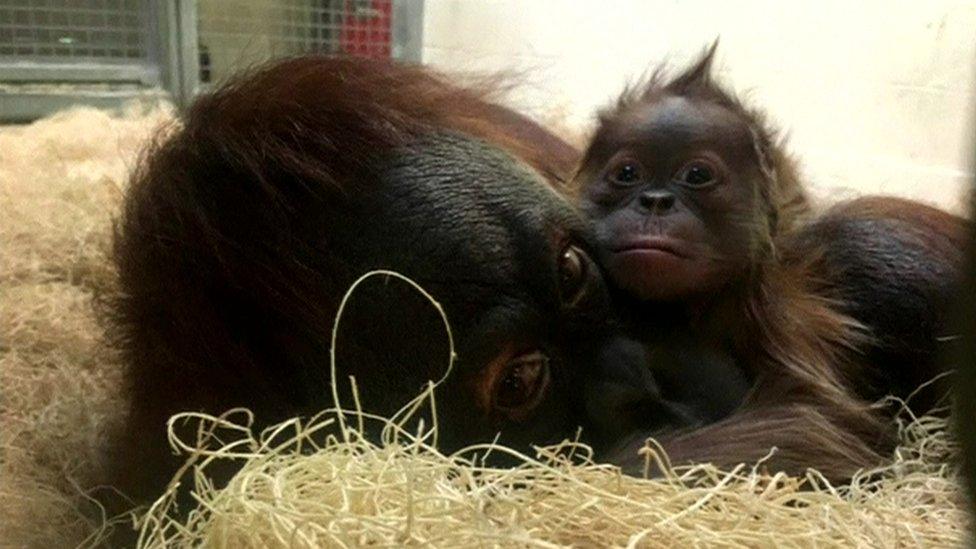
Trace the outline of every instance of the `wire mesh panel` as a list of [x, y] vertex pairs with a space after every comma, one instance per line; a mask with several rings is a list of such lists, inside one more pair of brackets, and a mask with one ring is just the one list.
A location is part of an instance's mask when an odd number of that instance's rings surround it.
[[201, 87], [224, 79], [236, 71], [271, 58], [309, 52], [420, 60], [423, 0], [0, 0], [0, 120], [28, 120], [77, 102], [105, 106], [166, 91], [179, 104], [187, 104]]
[[158, 98], [163, 80], [161, 47], [164, 27], [161, 7], [179, 0], [60, 0], [0, 0], [0, 120], [29, 120], [71, 105], [82, 103], [99, 106], [111, 106], [134, 100]]
[[374, 57], [391, 57], [393, 44], [393, 0], [279, 0], [270, 2], [266, 0], [200, 0], [198, 4], [198, 42], [200, 82], [205, 83], [222, 80], [237, 70], [270, 58], [309, 52], [356, 55]]
[[26, 58], [33, 62], [76, 62], [121, 63], [142, 62], [148, 58], [147, 39], [149, 26], [147, 0], [0, 0], [0, 58]]

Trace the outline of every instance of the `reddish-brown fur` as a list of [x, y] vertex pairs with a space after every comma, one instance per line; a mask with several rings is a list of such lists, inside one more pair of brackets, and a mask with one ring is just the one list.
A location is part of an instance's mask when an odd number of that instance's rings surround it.
[[[753, 377], [753, 386], [739, 410], [719, 422], [686, 432], [654, 433], [675, 462], [708, 461], [726, 465], [754, 461], [772, 453], [764, 466], [797, 474], [812, 466], [834, 480], [848, 479], [856, 470], [879, 463], [893, 445], [893, 426], [881, 411], [871, 405], [871, 399], [918, 385], [938, 373], [936, 341], [944, 324], [939, 302], [952, 291], [959, 262], [963, 223], [957, 217], [908, 201], [884, 198], [861, 199], [838, 206], [814, 222], [805, 191], [792, 162], [758, 111], [747, 108], [710, 78], [714, 46], [696, 64], [669, 81], [656, 73], [646, 85], [626, 91], [616, 106], [601, 117], [601, 125], [577, 176], [584, 206], [603, 224], [609, 208], [590, 186], [610, 183], [595, 183], [621, 153], [641, 148], [635, 142], [644, 125], [637, 116], [667, 98], [683, 98], [695, 105], [711, 105], [731, 114], [752, 135], [753, 149], [746, 163], [760, 176], [755, 179], [759, 199], [752, 213], [753, 254], [746, 269], [724, 287], [689, 301], [666, 304], [679, 314], [647, 321], [651, 326], [687, 322], [682, 337], [728, 350], [736, 363]], [[904, 387], [887, 379], [900, 365], [888, 361], [907, 358], [905, 352], [883, 348], [876, 337], [903, 338], [907, 333], [879, 334], [888, 316], [900, 314], [899, 307], [921, 293], [926, 296], [909, 304], [908, 311], [931, 325], [914, 338], [929, 344], [916, 371], [906, 375]], [[860, 248], [859, 238], [830, 228], [859, 229], [868, 217], [899, 226], [899, 235], [876, 234], [886, 248]], [[872, 285], [858, 274], [909, 256], [938, 267], [903, 284], [904, 277], [915, 272], [909, 264], [900, 265]], [[621, 450], [639, 468], [634, 452], [646, 434], [638, 434]], [[868, 379], [885, 381], [868, 392], [863, 385]], [[655, 317], [654, 303], [645, 303], [640, 310]], [[653, 344], [668, 346], [669, 336], [651, 338]], [[646, 272], [645, 276], [651, 285], [660, 273]], [[631, 178], [637, 168], [627, 167], [625, 175]], [[631, 208], [634, 202], [621, 202], [619, 208]], [[918, 237], [910, 240], [900, 238], [904, 232]], [[622, 152], [611, 156], [615, 146]]]
[[[554, 266], [562, 240], [585, 239], [583, 223], [564, 200], [536, 180], [535, 171], [557, 187], [569, 179], [579, 153], [532, 121], [490, 101], [486, 94], [447, 84], [428, 70], [375, 61], [306, 57], [274, 63], [198, 99], [150, 152], [134, 175], [116, 231], [116, 256], [123, 293], [114, 307], [131, 401], [126, 424], [112, 451], [109, 481], [140, 502], [157, 495], [182, 458], [173, 457], [165, 438], [165, 422], [174, 413], [192, 409], [216, 414], [240, 405], [253, 409], [262, 424], [328, 408], [328, 336], [340, 299], [352, 280], [376, 264], [415, 270], [451, 315], [459, 347], [470, 344], [473, 350], [459, 357], [458, 386], [481, 390], [476, 381], [498, 377], [467, 373], [463, 362], [493, 350], [476, 347], [482, 329], [504, 334], [523, 309], [547, 311], [531, 317], [545, 323], [578, 309], [593, 318], [571, 320], [601, 326], [603, 311], [579, 309], [607, 302], [598, 269], [581, 265], [595, 292], [562, 308], [549, 291], [561, 276]], [[467, 182], [459, 175], [440, 196], [437, 184], [406, 182], [421, 189], [403, 200], [427, 199], [388, 220], [357, 213], [370, 207], [369, 192], [395, 203], [402, 188], [385, 181], [379, 169], [408, 170], [412, 152], [424, 153], [429, 136], [461, 136], [507, 152], [514, 162], [497, 192], [484, 181]], [[379, 360], [368, 314], [353, 336], [340, 336], [342, 375], [356, 374], [361, 393], [393, 406], [399, 396], [416, 394], [423, 379], [438, 379], [446, 357], [440, 320], [424, 300], [419, 300], [417, 318], [402, 320], [419, 335], [406, 344], [427, 345], [436, 373], [370, 375], [369, 366]], [[513, 437], [552, 436], [553, 425], [571, 424], [570, 437], [580, 422], [554, 407], [508, 429]], [[445, 167], [424, 165], [432, 177], [507, 161], [491, 158], [448, 158]], [[462, 194], [478, 191], [472, 216], [498, 223], [493, 229], [443, 210]], [[528, 300], [508, 316], [480, 318], [489, 304]], [[505, 272], [538, 256], [543, 261], [504, 283], [490, 268]], [[460, 269], [423, 255], [453, 245], [447, 259], [467, 260]], [[387, 221], [414, 229], [392, 235], [402, 242], [387, 253]], [[510, 190], [524, 193], [511, 204], [485, 196]], [[457, 429], [479, 430], [481, 417], [470, 417]], [[519, 336], [507, 358], [534, 342]], [[501, 256], [506, 264], [480, 266], [479, 260]], [[470, 231], [473, 250], [441, 241], [464, 241]], [[395, 307], [373, 325], [381, 326], [401, 311]], [[523, 243], [504, 239], [530, 230]], [[576, 384], [574, 370], [558, 382]], [[557, 331], [541, 326], [539, 339]], [[496, 418], [484, 430], [489, 431], [504, 421]], [[526, 180], [531, 192], [514, 188]], [[400, 303], [406, 316], [411, 303]], [[348, 327], [358, 322], [353, 311]]]
[[801, 256], [819, 256], [818, 274], [823, 286], [820, 291], [836, 302], [839, 310], [862, 323], [870, 335], [870, 341], [862, 347], [859, 362], [867, 366], [849, 376], [856, 395], [872, 401], [890, 394], [906, 400], [916, 413], [922, 413], [944, 403], [949, 378], [944, 376], [920, 390], [944, 368], [943, 355], [954, 337], [947, 317], [959, 288], [959, 275], [969, 222], [959, 217], [919, 202], [893, 197], [870, 196], [843, 202], [829, 209], [793, 235], [786, 244], [785, 254], [788, 262], [797, 262]]

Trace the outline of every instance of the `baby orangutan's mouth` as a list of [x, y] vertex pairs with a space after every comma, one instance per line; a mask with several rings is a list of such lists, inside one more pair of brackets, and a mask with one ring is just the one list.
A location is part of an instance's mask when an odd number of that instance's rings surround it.
[[684, 259], [688, 258], [690, 255], [682, 242], [676, 239], [662, 236], [649, 236], [630, 240], [620, 244], [611, 247], [611, 251], [615, 254], [630, 255], [651, 255], [664, 254], [678, 257]]

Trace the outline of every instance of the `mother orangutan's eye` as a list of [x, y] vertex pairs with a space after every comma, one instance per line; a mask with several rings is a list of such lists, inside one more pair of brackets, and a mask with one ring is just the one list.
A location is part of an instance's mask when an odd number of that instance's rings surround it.
[[493, 400], [494, 408], [514, 420], [524, 419], [541, 401], [549, 384], [549, 358], [539, 350], [516, 357], [507, 364], [504, 371], [498, 378], [493, 391]]
[[560, 256], [558, 268], [559, 272], [559, 284], [560, 296], [563, 304], [571, 304], [576, 301], [585, 284], [588, 275], [587, 270], [587, 264], [584, 258], [584, 252], [574, 245], [570, 245], [565, 248]]

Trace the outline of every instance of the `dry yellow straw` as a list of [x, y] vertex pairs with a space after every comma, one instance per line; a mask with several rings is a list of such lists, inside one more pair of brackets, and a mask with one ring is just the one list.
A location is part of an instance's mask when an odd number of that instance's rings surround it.
[[[191, 444], [173, 437], [173, 446], [195, 458], [195, 491], [200, 505], [183, 521], [170, 511], [165, 496], [150, 511], [143, 525], [140, 547], [331, 547], [423, 545], [439, 547], [684, 546], [755, 547], [947, 546], [961, 542], [966, 527], [952, 471], [945, 464], [953, 448], [940, 418], [914, 418], [900, 430], [904, 444], [891, 465], [858, 475], [849, 486], [835, 487], [813, 470], [804, 478], [762, 474], [760, 467], [741, 465], [726, 472], [709, 465], [673, 467], [660, 447], [647, 449], [666, 473], [663, 479], [646, 480], [625, 476], [615, 467], [593, 462], [591, 449], [573, 440], [537, 449], [532, 457], [493, 443], [473, 445], [447, 456], [436, 449], [436, 424], [409, 433], [405, 423], [425, 403], [433, 404], [434, 390], [443, 379], [430, 385], [391, 419], [371, 415], [360, 408], [343, 409], [333, 388], [334, 408], [307, 422], [292, 420], [253, 436], [246, 412], [236, 424], [231, 417], [241, 410], [218, 417], [183, 413], [173, 421], [198, 420], [197, 441]], [[246, 460], [241, 472], [224, 488], [216, 491], [206, 476], [206, 466], [221, 458]], [[408, 278], [387, 271], [370, 273], [353, 283], [342, 304], [367, 277], [379, 275], [399, 277], [429, 298], [442, 315], [450, 337], [450, 325], [436, 301]], [[513, 456], [520, 465], [509, 470], [485, 466], [483, 456], [491, 451]], [[365, 421], [381, 422], [385, 435], [379, 444], [363, 437]], [[216, 449], [207, 448], [214, 430], [239, 435]], [[345, 415], [356, 417], [356, 427], [346, 424]], [[337, 378], [333, 353], [331, 368], [333, 384]], [[454, 360], [453, 337], [447, 377]]]
[[[216, 450], [191, 450], [212, 459], [246, 458], [244, 467], [223, 490], [214, 490], [207, 481], [205, 465], [200, 465], [195, 481], [200, 504], [187, 520], [179, 521], [158, 505], [148, 514], [144, 538], [145, 547], [320, 547], [429, 545], [441, 547], [488, 546], [581, 546], [854, 547], [954, 546], [962, 542], [966, 523], [953, 476], [943, 461], [952, 448], [940, 420], [925, 417], [907, 426], [901, 434], [905, 443], [892, 465], [857, 476], [850, 486], [835, 487], [812, 471], [807, 478], [762, 475], [749, 466], [724, 472], [707, 465], [674, 468], [666, 479], [646, 480], [621, 475], [616, 468], [591, 462], [586, 449], [573, 441], [539, 449], [534, 457], [485, 443], [445, 456], [419, 436], [403, 432], [396, 445], [374, 444], [352, 431], [348, 440], [326, 435], [336, 420], [327, 414], [307, 422], [290, 421], [256, 436], [244, 435]], [[475, 457], [486, 449], [519, 457], [521, 465], [508, 470], [486, 467]], [[203, 424], [228, 426], [229, 418], [195, 417]], [[299, 454], [300, 447], [316, 449], [310, 455]]]

